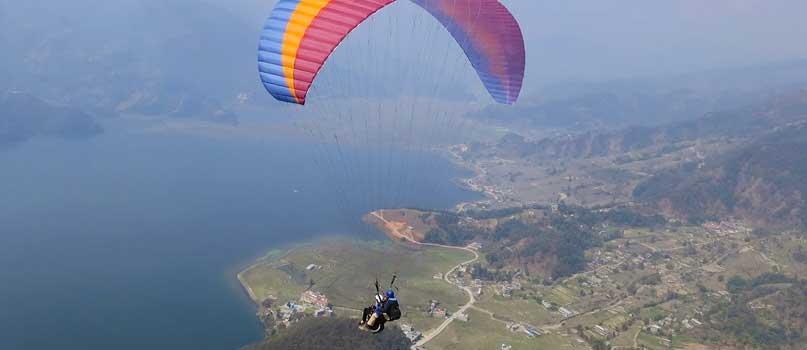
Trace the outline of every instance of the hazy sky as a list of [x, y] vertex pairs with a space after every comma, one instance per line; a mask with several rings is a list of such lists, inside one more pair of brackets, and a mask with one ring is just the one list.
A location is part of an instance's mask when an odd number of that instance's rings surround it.
[[[519, 20], [524, 30], [528, 48], [528, 79], [545, 82], [578, 78], [594, 80], [686, 72], [715, 68], [739, 66], [802, 58], [807, 58], [807, 23], [803, 20], [807, 11], [807, 0], [584, 0], [503, 0]], [[258, 9], [242, 11], [254, 21], [261, 21], [261, 13], [267, 13], [275, 2], [271, 0], [240, 0], [245, 9]]]
[[[804, 43], [807, 33], [804, 16], [807, 12], [807, 0], [589, 0], [503, 0], [511, 9], [522, 25], [528, 45], [528, 88], [567, 79], [582, 79], [593, 80], [664, 74], [739, 66], [802, 58], [807, 58], [807, 47]], [[276, 0], [184, 0], [188, 2], [208, 2], [239, 16], [258, 33], [264, 18], [268, 16]], [[0, 0], [0, 10], [36, 3], [45, 8], [58, 7], [52, 11], [69, 17], [73, 11], [86, 18], [88, 10], [109, 2], [100, 0], [75, 0], [68, 2], [53, 0], [34, 0], [26, 1]], [[149, 0], [119, 0], [111, 7], [121, 9]], [[4, 35], [13, 36], [13, 31]]]
[[531, 76], [552, 80], [567, 77], [604, 78], [671, 73], [730, 66], [744, 65], [807, 57], [807, 47], [804, 43], [807, 31], [804, 15], [807, 11], [807, 1], [796, 0], [661, 0], [557, 1], [509, 0], [507, 3], [521, 22], [527, 41]]

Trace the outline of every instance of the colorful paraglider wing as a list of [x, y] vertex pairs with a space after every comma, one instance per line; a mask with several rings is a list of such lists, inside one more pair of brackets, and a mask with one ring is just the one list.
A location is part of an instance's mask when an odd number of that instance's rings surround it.
[[411, 0], [438, 19], [460, 45], [488, 91], [497, 103], [514, 104], [518, 98], [523, 82], [525, 67], [525, 49], [523, 37], [519, 24], [506, 7], [497, 0]]
[[305, 104], [306, 95], [317, 74], [331, 53], [350, 32], [367, 18], [395, 0], [279, 0], [265, 24], [261, 37], [259, 49], [259, 69], [262, 81], [267, 90], [278, 100], [292, 103]]
[[[305, 104], [306, 95], [317, 74], [332, 52], [351, 31], [370, 16], [396, 0], [279, 0], [263, 29], [259, 49], [259, 69], [262, 81], [267, 90], [278, 100], [292, 103]], [[524, 75], [525, 55], [523, 38], [518, 24], [508, 10], [497, 0], [412, 0], [439, 20], [461, 46], [487, 89], [498, 103], [512, 104], [518, 99]]]

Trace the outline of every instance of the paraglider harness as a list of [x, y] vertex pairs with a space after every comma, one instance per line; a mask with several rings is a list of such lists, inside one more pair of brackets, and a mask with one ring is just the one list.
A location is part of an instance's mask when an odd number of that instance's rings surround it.
[[[377, 278], [375, 282], [376, 294], [375, 299], [376, 303], [363, 309], [362, 319], [359, 324], [360, 329], [369, 331], [373, 333], [379, 333], [384, 330], [385, 322], [394, 321], [401, 318], [401, 312], [396, 298], [389, 298], [385, 295], [381, 293], [381, 289]], [[390, 284], [390, 289], [387, 293], [392, 293], [392, 289], [397, 276], [394, 275]]]

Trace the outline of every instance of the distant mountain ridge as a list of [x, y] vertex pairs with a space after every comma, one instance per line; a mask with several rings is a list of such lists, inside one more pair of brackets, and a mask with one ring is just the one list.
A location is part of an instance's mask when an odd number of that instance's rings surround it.
[[739, 218], [761, 226], [786, 227], [807, 227], [807, 91], [802, 91], [782, 96], [742, 118], [725, 120], [718, 125], [724, 125], [723, 130], [715, 127], [714, 134], [746, 140], [727, 152], [713, 156], [701, 162], [688, 162], [653, 176], [637, 186], [633, 194], [636, 199], [654, 206], [669, 216], [696, 222], [732, 217]]
[[799, 90], [791, 93], [773, 98], [764, 104], [740, 109], [710, 113], [700, 118], [657, 126], [633, 126], [615, 130], [588, 131], [580, 134], [546, 138], [534, 141], [529, 141], [518, 135], [512, 134], [502, 138], [497, 147], [499, 152], [516, 157], [540, 158], [544, 157], [559, 158], [585, 158], [609, 156], [648, 148], [669, 146], [680, 142], [719, 137], [741, 138], [756, 135], [807, 117], [807, 90]]
[[0, 149], [18, 144], [37, 136], [51, 136], [65, 138], [82, 138], [91, 137], [104, 131], [102, 126], [90, 115], [74, 108], [61, 106], [47, 102], [27, 93], [15, 91], [0, 93]]
[[[481, 148], [480, 152], [504, 159], [525, 159], [530, 162], [554, 164], [574, 160], [596, 159], [617, 169], [628, 169], [642, 173], [625, 195], [636, 201], [649, 206], [669, 217], [695, 223], [711, 220], [738, 219], [763, 227], [807, 227], [807, 150], [807, 89], [799, 88], [770, 98], [765, 102], [752, 106], [707, 114], [701, 118], [654, 126], [634, 126], [613, 130], [599, 130], [533, 140], [514, 134], [506, 135], [490, 148]], [[655, 163], [640, 163], [645, 160], [660, 160]], [[692, 146], [699, 144], [710, 145], [705, 147]]]
[[551, 85], [543, 88], [538, 96], [524, 96], [516, 106], [490, 106], [478, 112], [470, 113], [471, 117], [508, 125], [577, 130], [618, 129], [633, 125], [650, 127], [699, 118], [703, 115], [718, 111], [738, 109], [759, 104], [783, 92], [807, 84], [807, 59], [786, 62], [701, 72], [671, 76], [596, 82], [577, 82]]
[[785, 126], [742, 147], [704, 164], [686, 163], [677, 168], [655, 175], [638, 186], [634, 191], [634, 198], [656, 207], [667, 215], [693, 222], [699, 222], [730, 217], [740, 218], [760, 226], [775, 227], [807, 227], [807, 121]]
[[111, 115], [126, 113], [188, 117], [216, 121], [233, 122], [234, 116], [229, 110], [239, 94], [258, 87], [255, 69], [255, 49], [258, 31], [223, 8], [203, 1], [180, 0], [174, 1], [140, 0], [123, 0], [112, 3], [98, 0], [63, 2], [10, 2], [2, 6], [6, 15], [0, 25], [0, 41], [5, 53], [0, 61], [0, 77], [5, 77], [4, 88], [15, 88], [31, 92], [47, 100], [77, 107], [96, 114]]

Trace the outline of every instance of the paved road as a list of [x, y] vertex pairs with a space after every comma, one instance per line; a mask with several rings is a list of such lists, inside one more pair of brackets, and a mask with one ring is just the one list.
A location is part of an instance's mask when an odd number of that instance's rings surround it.
[[[422, 346], [438, 335], [454, 321], [457, 315], [467, 313], [467, 310], [472, 307], [476, 300], [470, 287], [462, 287], [450, 281], [449, 276], [457, 269], [463, 265], [472, 263], [478, 260], [479, 256], [478, 253], [469, 248], [459, 247], [452, 247], [450, 248], [462, 249], [473, 253], [475, 257], [472, 259], [462, 263], [456, 266], [444, 274], [444, 280], [448, 283], [454, 285], [463, 290], [469, 295], [469, 301], [456, 312], [444, 321], [441, 325], [425, 334], [424, 337], [413, 345], [413, 349], [417, 347]], [[451, 247], [449, 246], [441, 246], [444, 247]]]
[[[394, 232], [399, 236], [404, 238], [410, 242], [417, 245], [438, 247], [452, 249], [460, 249], [472, 253], [475, 257], [473, 259], [463, 262], [455, 266], [443, 275], [444, 281], [465, 291], [469, 297], [469, 301], [456, 312], [449, 317], [436, 328], [427, 332], [424, 332], [424, 336], [411, 347], [415, 349], [422, 346], [430, 341], [448, 327], [455, 319], [457, 315], [466, 313], [468, 309], [472, 307], [476, 300], [470, 287], [462, 287], [451, 281], [449, 277], [453, 272], [461, 267], [461, 266], [475, 262], [479, 259], [479, 255], [475, 250], [465, 247], [450, 246], [438, 244], [417, 242], [410, 237], [399, 232]], [[376, 212], [370, 214], [380, 220], [389, 228], [398, 231], [392, 227], [390, 222]]]

